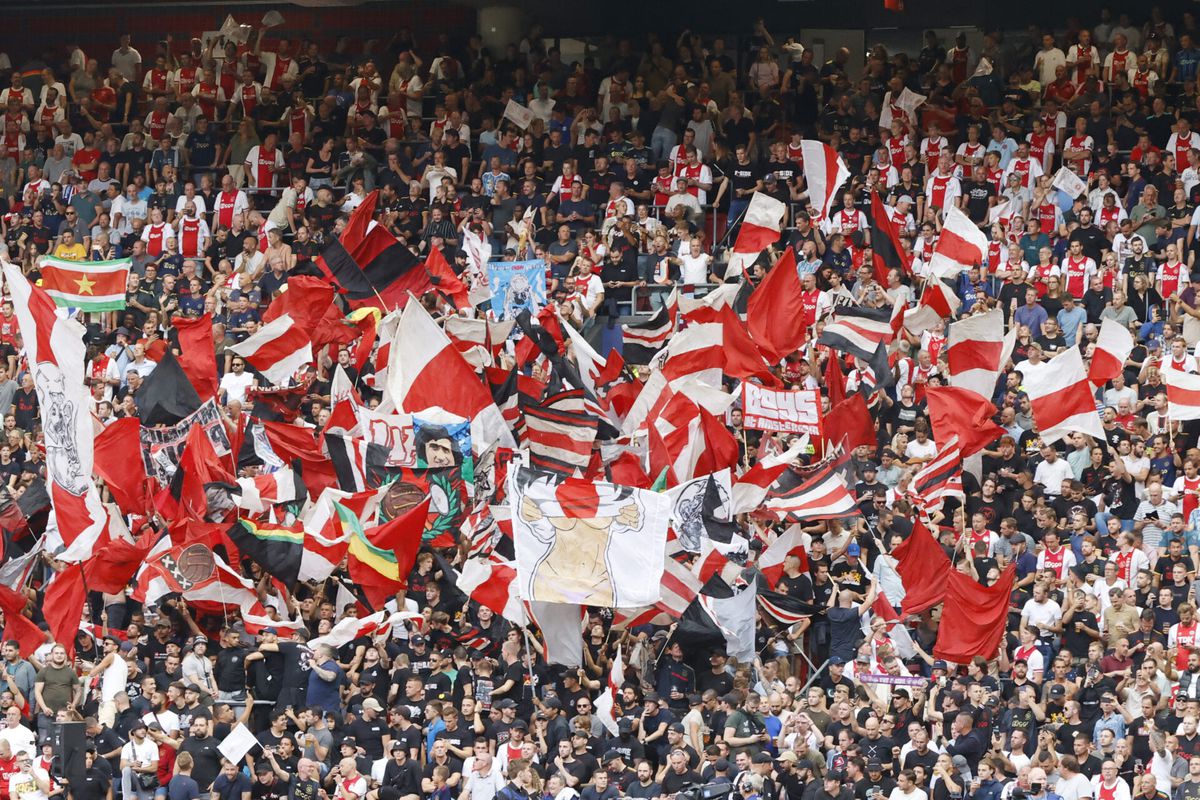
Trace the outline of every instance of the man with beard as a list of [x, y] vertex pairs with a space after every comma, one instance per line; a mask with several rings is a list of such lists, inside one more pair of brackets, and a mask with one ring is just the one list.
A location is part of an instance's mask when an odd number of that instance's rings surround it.
[[219, 741], [210, 733], [208, 719], [198, 716], [193, 718], [188, 734], [180, 747], [180, 755], [187, 754], [191, 757], [193, 764], [191, 775], [203, 793], [208, 792], [214, 781], [220, 772], [222, 756], [218, 750]]

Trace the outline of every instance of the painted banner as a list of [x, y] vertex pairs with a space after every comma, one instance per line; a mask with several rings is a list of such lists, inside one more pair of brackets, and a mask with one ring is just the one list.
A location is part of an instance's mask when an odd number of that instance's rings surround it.
[[660, 600], [667, 532], [671, 511], [671, 499], [665, 494], [599, 481], [562, 477], [530, 469], [518, 469], [510, 480], [509, 494], [520, 597], [527, 601], [628, 608], [652, 605]]
[[748, 382], [743, 382], [743, 424], [745, 428], [758, 430], [808, 434], [818, 440], [822, 431], [822, 410], [819, 392], [815, 390], [773, 390]]
[[193, 424], [200, 424], [213, 446], [216, 455], [223, 456], [230, 454], [231, 445], [218, 408], [214, 400], [210, 399], [189, 416], [174, 425], [151, 428], [141, 427], [140, 434], [144, 462], [148, 475], [152, 475], [164, 486], [169, 482], [174, 473], [190, 430]]
[[491, 284], [493, 312], [498, 320], [514, 320], [522, 311], [527, 310], [535, 316], [546, 303], [546, 263], [540, 259], [525, 261], [501, 262], [489, 262], [487, 266]]

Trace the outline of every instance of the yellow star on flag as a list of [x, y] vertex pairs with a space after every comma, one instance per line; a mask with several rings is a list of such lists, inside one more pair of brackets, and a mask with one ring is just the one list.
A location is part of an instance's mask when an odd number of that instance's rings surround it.
[[75, 281], [77, 283], [79, 294], [93, 294], [93, 287], [96, 283], [88, 279], [89, 278], [85, 275]]

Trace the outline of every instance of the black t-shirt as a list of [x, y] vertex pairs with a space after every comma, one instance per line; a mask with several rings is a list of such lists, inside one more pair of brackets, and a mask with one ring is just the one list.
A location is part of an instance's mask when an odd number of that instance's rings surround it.
[[188, 753], [192, 756], [194, 763], [192, 776], [196, 781], [202, 793], [207, 792], [212, 783], [220, 772], [222, 757], [218, 749], [220, 742], [217, 738], [211, 736], [201, 739], [189, 736], [182, 744], [180, 750]]
[[370, 721], [360, 718], [352, 723], [347, 729], [349, 735], [354, 737], [359, 746], [363, 748], [370, 759], [377, 760], [384, 757], [383, 737], [391, 733], [384, 719], [378, 718]]
[[662, 793], [668, 795], [675, 794], [689, 784], [702, 782], [702, 778], [695, 770], [689, 769], [682, 774], [678, 773], [673, 769], [668, 769], [663, 777], [662, 784]]
[[268, 784], [257, 778], [253, 781], [251, 792], [252, 800], [282, 800], [287, 797], [288, 791], [288, 786], [278, 780], [277, 776], [270, 772], [270, 783]]
[[966, 199], [967, 212], [972, 221], [979, 223], [986, 221], [988, 213], [990, 198], [996, 196], [995, 186], [989, 181], [978, 182], [971, 180], [963, 182], [962, 189], [963, 194]]

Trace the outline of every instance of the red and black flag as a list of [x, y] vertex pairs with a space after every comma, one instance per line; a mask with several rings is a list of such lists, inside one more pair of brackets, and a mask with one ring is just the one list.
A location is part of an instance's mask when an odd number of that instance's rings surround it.
[[871, 243], [874, 253], [874, 268], [876, 280], [882, 285], [887, 286], [887, 271], [893, 268], [911, 276], [911, 258], [905, 251], [901, 242], [898, 229], [878, 193], [872, 191], [872, 206], [870, 216]]
[[431, 289], [431, 282], [421, 260], [383, 226], [373, 221], [378, 195], [374, 190], [352, 214], [340, 240], [334, 239], [316, 260], [321, 272], [336, 285], [352, 306], [383, 305], [385, 310], [403, 305], [410, 291], [417, 296]]

